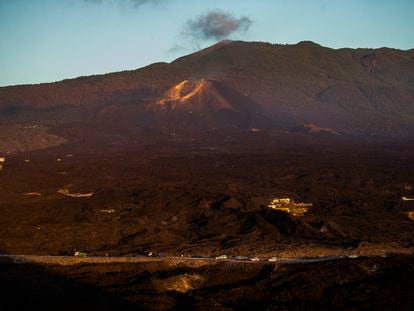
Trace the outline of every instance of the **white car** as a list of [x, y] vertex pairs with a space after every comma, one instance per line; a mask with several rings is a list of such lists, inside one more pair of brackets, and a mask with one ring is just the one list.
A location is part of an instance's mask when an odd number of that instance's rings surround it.
[[261, 258], [256, 257], [254, 257], [249, 260], [254, 261], [256, 262], [261, 260], [259, 259]]
[[270, 262], [274, 262], [279, 261], [279, 258], [277, 257], [273, 257], [267, 260]]
[[87, 253], [85, 252], [76, 251], [74, 254], [75, 257], [87, 257]]
[[215, 257], [215, 259], [228, 259], [228, 256], [226, 255], [222, 255]]

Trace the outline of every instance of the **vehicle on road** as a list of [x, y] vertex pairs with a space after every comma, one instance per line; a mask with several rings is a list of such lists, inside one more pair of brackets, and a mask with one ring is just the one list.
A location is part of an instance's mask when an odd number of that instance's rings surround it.
[[148, 257], [161, 257], [162, 255], [162, 253], [154, 252], [149, 252], [148, 255]]
[[268, 261], [271, 262], [275, 262], [281, 260], [277, 257], [271, 257], [273, 258], [269, 258]]
[[87, 257], [87, 253], [85, 252], [76, 251], [74, 254], [75, 257]]
[[216, 257], [214, 258], [216, 259], [220, 259], [218, 260], [223, 259], [228, 259], [228, 256], [226, 255], [221, 255]]

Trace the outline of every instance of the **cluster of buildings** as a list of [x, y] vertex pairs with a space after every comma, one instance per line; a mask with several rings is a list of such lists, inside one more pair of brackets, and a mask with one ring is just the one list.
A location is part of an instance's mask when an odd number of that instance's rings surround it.
[[289, 198], [275, 198], [267, 205], [269, 208], [280, 211], [286, 212], [294, 216], [304, 216], [304, 214], [308, 212], [309, 208], [310, 208], [314, 205], [312, 203], [308, 203], [296, 202], [293, 199]]

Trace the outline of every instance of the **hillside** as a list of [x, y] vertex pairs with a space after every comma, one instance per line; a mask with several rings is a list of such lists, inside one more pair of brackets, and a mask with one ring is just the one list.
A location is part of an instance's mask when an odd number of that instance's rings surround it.
[[[108, 117], [122, 115], [127, 108], [129, 119], [141, 119], [148, 106], [156, 107], [173, 87], [184, 81], [212, 81], [220, 86], [203, 90], [197, 101], [211, 101], [201, 106], [208, 107], [227, 105], [232, 107], [240, 102], [238, 96], [245, 97], [244, 102], [254, 103], [254, 110], [267, 116], [266, 120], [254, 126], [267, 127], [270, 119], [273, 128], [292, 128], [311, 122], [322, 128], [328, 128], [353, 135], [410, 136], [414, 135], [414, 58], [412, 50], [405, 51], [386, 48], [376, 49], [332, 49], [323, 47], [312, 42], [301, 42], [295, 45], [278, 45], [256, 42], [240, 42], [224, 41], [204, 50], [178, 59], [171, 63], [158, 63], [136, 70], [96, 76], [85, 77], [48, 84], [15, 86], [0, 88], [0, 118], [8, 121], [12, 120], [29, 121], [36, 119], [70, 120], [104, 114], [109, 111]], [[228, 123], [214, 120], [222, 118], [220, 113], [209, 115], [213, 120], [201, 127], [213, 127], [217, 125], [234, 127], [234, 122]], [[214, 89], [224, 87], [238, 98], [222, 100]], [[250, 126], [243, 123], [243, 127]]]

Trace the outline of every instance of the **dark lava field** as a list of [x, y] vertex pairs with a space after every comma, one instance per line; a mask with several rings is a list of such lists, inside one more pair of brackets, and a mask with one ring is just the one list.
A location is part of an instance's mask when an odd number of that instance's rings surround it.
[[[283, 251], [298, 255], [327, 255], [349, 249], [354, 249], [362, 254], [381, 253], [400, 248], [409, 249], [414, 246], [414, 224], [407, 212], [414, 210], [413, 201], [402, 201], [401, 197], [410, 195], [414, 177], [414, 151], [410, 145], [357, 144], [351, 143], [333, 144], [330, 140], [320, 139], [305, 141], [301, 134], [289, 135], [289, 141], [285, 141], [282, 134], [276, 141], [272, 133], [236, 133], [228, 132], [200, 137], [194, 141], [183, 138], [179, 143], [169, 145], [160, 138], [157, 143], [140, 147], [129, 144], [123, 147], [108, 144], [91, 147], [100, 152], [89, 152], [88, 147], [69, 143], [55, 148], [16, 154], [8, 157], [0, 174], [0, 250], [11, 254], [72, 255], [76, 250], [98, 255], [145, 255], [150, 251], [174, 255], [218, 255], [222, 254], [246, 256], [266, 255]], [[302, 218], [266, 207], [272, 198], [290, 197], [299, 202], [310, 202], [314, 205]], [[86, 197], [70, 197], [58, 192], [65, 188], [69, 193], [86, 194]]]

